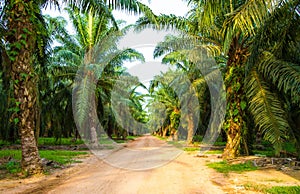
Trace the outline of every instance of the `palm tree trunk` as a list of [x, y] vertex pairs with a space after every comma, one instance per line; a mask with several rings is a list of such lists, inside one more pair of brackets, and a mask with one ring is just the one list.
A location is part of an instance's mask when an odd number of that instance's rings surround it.
[[9, 135], [13, 132], [12, 129], [12, 125], [10, 121], [9, 121], [11, 117], [11, 113], [9, 110], [11, 106], [11, 102], [13, 90], [11, 83], [11, 77], [10, 79], [11, 71], [11, 67], [9, 59], [7, 54], [5, 51], [1, 52], [1, 60], [2, 60], [0, 65], [2, 65], [2, 82], [3, 92], [5, 95], [4, 111], [1, 120], [1, 134], [4, 139], [4, 140], [15, 141], [15, 136], [11, 136]]
[[36, 31], [34, 28], [34, 24], [32, 20], [34, 16], [34, 8], [35, 4], [34, 1], [10, 1], [8, 7], [8, 18], [9, 23], [8, 25], [10, 32], [7, 37], [10, 44], [10, 49], [9, 53], [12, 67], [11, 74], [14, 85], [14, 92], [15, 106], [20, 110], [15, 112], [15, 120], [18, 124], [21, 140], [22, 158], [21, 165], [24, 172], [28, 174], [34, 174], [41, 173], [42, 167], [34, 134], [35, 122], [36, 91], [36, 84], [34, 80], [33, 58], [36, 47]]
[[187, 133], [188, 131], [187, 136], [187, 144], [190, 145], [193, 143], [194, 127], [194, 123], [193, 114], [189, 114], [188, 117], [188, 129]]
[[228, 102], [227, 109], [225, 125], [227, 136], [227, 143], [222, 156], [224, 159], [228, 159], [237, 157], [240, 153], [240, 145], [242, 138], [243, 130], [246, 130], [245, 113], [245, 94], [244, 90], [245, 70], [245, 66], [246, 58], [248, 53], [248, 49], [242, 47], [244, 45], [239, 43], [239, 36], [236, 36], [231, 44], [230, 49], [228, 54], [229, 58], [227, 64], [226, 76], [225, 80], [226, 88], [227, 104]]
[[162, 135], [163, 138], [166, 138], [167, 137], [168, 129], [169, 131], [169, 126], [165, 126], [167, 127], [163, 128]]
[[35, 92], [37, 96], [37, 101], [35, 109], [35, 117], [36, 123], [35, 127], [36, 125], [35, 136], [36, 139], [37, 141], [40, 135], [41, 121], [41, 102], [39, 97], [38, 88], [35, 88], [38, 90]]
[[92, 147], [97, 148], [99, 144], [98, 142], [97, 127], [96, 120], [98, 116], [97, 113], [97, 107], [96, 96], [94, 91], [96, 90], [95, 80], [95, 75], [93, 71], [88, 70], [86, 76], [88, 76], [91, 81], [90, 84], [94, 84], [92, 85], [93, 93], [92, 91], [89, 97], [89, 117], [88, 121], [89, 123], [89, 127], [88, 127], [90, 131], [89, 130], [90, 143]]

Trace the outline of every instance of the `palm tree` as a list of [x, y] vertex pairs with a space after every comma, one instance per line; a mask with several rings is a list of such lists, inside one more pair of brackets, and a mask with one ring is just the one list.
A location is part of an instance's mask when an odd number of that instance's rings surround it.
[[[197, 93], [192, 86], [196, 84], [191, 75], [186, 76], [184, 72], [179, 69], [175, 71], [171, 70], [165, 73], [160, 76], [156, 76], [151, 86], [150, 91], [152, 91], [149, 96], [153, 98], [153, 100], [149, 102], [149, 106], [153, 104], [159, 103], [163, 103], [166, 108], [166, 120], [163, 125], [160, 129], [162, 134], [161, 135], [165, 137], [167, 134], [172, 135], [175, 140], [186, 138], [187, 144], [191, 144], [193, 140], [193, 137], [196, 131], [196, 127], [199, 122], [199, 106], [198, 99], [195, 94]], [[156, 120], [161, 124], [161, 114], [155, 115], [155, 112], [161, 112], [156, 109], [152, 109], [153, 116], [152, 116], [154, 124], [157, 123]], [[166, 62], [167, 57], [162, 60]]]
[[[214, 110], [211, 112], [208, 107], [210, 106], [215, 107], [216, 103], [209, 103], [208, 89], [212, 93], [211, 100], [222, 102], [221, 98], [222, 88], [219, 92], [221, 86], [219, 82], [221, 75], [219, 71], [217, 70], [218, 64], [213, 63], [206, 55], [202, 47], [196, 48], [194, 47], [195, 45], [190, 38], [185, 37], [167, 36], [163, 42], [159, 42], [154, 52], [155, 57], [166, 54], [162, 60], [162, 63], [173, 65], [175, 65], [181, 74], [182, 75], [174, 76], [179, 78], [183, 75], [187, 75], [186, 78], [190, 83], [191, 87], [188, 89], [183, 87], [182, 83], [177, 85], [177, 90], [186, 95], [180, 96], [186, 100], [190, 114], [186, 115], [182, 115], [186, 119], [188, 124], [186, 127], [188, 132], [187, 139], [188, 144], [191, 144], [195, 133], [200, 133], [205, 136], [204, 140], [206, 144], [210, 144], [216, 137], [220, 130], [220, 122], [222, 123], [222, 106], [219, 106], [218, 110], [219, 114]], [[216, 115], [212, 119], [207, 119], [208, 114]], [[187, 96], [192, 96], [195, 92], [196, 100]], [[208, 129], [206, 133], [203, 132], [203, 127]], [[200, 59], [197, 55], [201, 55]], [[207, 80], [209, 84], [205, 84]], [[174, 81], [178, 80], [176, 77]], [[189, 102], [193, 100], [193, 103]], [[200, 119], [196, 118], [200, 116]], [[205, 47], [206, 50], [208, 47]]]
[[[178, 97], [175, 92], [170, 85], [172, 79], [175, 72], [169, 71], [162, 75], [157, 76], [156, 75], [149, 88], [151, 100], [149, 100], [148, 105], [150, 113], [150, 120], [148, 125], [154, 132], [160, 136], [165, 137], [168, 135], [174, 134], [177, 137], [173, 138], [177, 140], [179, 135], [178, 131], [180, 116], [180, 103]], [[162, 110], [162, 106], [166, 108]]]
[[[124, 60], [131, 60], [135, 59], [144, 60], [142, 55], [132, 49], [125, 49], [121, 51], [116, 49], [116, 42], [123, 32], [118, 31], [118, 26], [109, 27], [110, 23], [118, 24], [110, 14], [96, 17], [90, 12], [86, 14], [81, 14], [79, 9], [75, 7], [67, 9], [76, 33], [74, 37], [60, 37], [59, 42], [63, 45], [55, 47], [54, 62], [59, 69], [64, 69], [59, 73], [63, 73], [62, 76], [69, 79], [71, 76], [63, 76], [63, 74], [68, 75], [73, 75], [73, 79], [79, 69], [82, 74], [76, 76], [79, 80], [72, 84], [73, 90], [73, 102], [75, 110], [74, 115], [77, 119], [75, 121], [81, 132], [84, 133], [80, 135], [91, 142], [96, 147], [98, 143], [97, 136], [98, 138], [97, 131], [99, 131], [97, 120], [97, 112], [95, 107], [98, 107], [99, 111], [103, 113], [103, 110], [109, 110], [109, 108], [104, 108], [104, 107], [110, 99], [110, 94], [107, 93], [111, 91], [115, 81], [121, 73], [115, 70], [120, 66]], [[100, 75], [96, 73], [101, 69], [102, 78], [95, 83], [95, 81]], [[95, 97], [95, 90], [99, 91]], [[98, 59], [96, 58], [100, 56], [103, 58]], [[106, 117], [106, 115], [102, 115], [102, 117]]]
[[8, 30], [5, 37], [8, 47], [6, 51], [9, 58], [9, 64], [5, 64], [10, 67], [10, 71], [5, 73], [9, 74], [13, 84], [13, 97], [12, 99], [15, 112], [13, 114], [15, 122], [18, 124], [19, 132], [21, 137], [22, 153], [22, 162], [21, 162], [23, 171], [29, 174], [41, 173], [42, 168], [34, 135], [35, 123], [35, 111], [37, 98], [36, 79], [34, 68], [34, 64], [40, 54], [43, 55], [44, 42], [42, 36], [46, 36], [40, 9], [44, 2], [36, 1], [5, 1], [4, 14], [5, 12], [4, 18], [7, 23], [7, 28]]

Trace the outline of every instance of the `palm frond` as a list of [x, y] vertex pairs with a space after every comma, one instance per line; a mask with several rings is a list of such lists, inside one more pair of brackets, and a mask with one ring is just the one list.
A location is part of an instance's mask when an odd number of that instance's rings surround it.
[[260, 63], [259, 63], [257, 69], [258, 67], [259, 72], [261, 72], [265, 78], [271, 80], [273, 84], [277, 86], [279, 90], [284, 92], [285, 93], [290, 95], [292, 102], [297, 103], [298, 103], [300, 107], [300, 65], [276, 59], [272, 54], [268, 52], [264, 52], [264, 56]]
[[128, 61], [132, 62], [138, 60], [142, 62], [145, 62], [145, 58], [144, 58], [143, 54], [133, 49], [129, 48], [127, 49], [122, 50], [118, 52], [117, 53], [112, 59], [111, 58], [110, 64], [114, 64], [114, 66], [117, 66], [123, 64], [124, 61]]
[[78, 128], [79, 129], [84, 130], [86, 126], [86, 122], [88, 122], [88, 116], [92, 108], [97, 108], [95, 107], [91, 107], [92, 103], [95, 99], [93, 94], [95, 93], [95, 89], [96, 89], [94, 81], [91, 75], [87, 75], [87, 73], [92, 71], [88, 71], [84, 66], [77, 75], [75, 84], [73, 90], [72, 96], [73, 102], [72, 100], [73, 111], [75, 122]]
[[151, 28], [159, 30], [163, 29], [165, 30], [172, 29], [176, 29], [182, 31], [186, 31], [191, 24], [190, 24], [189, 20], [184, 17], [173, 15], [174, 14], [168, 15], [162, 14], [157, 16], [151, 11], [150, 11], [143, 17], [141, 17], [136, 21], [135, 28], [136, 31], [140, 31], [146, 28]]
[[261, 78], [255, 70], [253, 70], [246, 80], [246, 86], [247, 90], [246, 94], [249, 101], [249, 109], [252, 114], [254, 118], [255, 123], [258, 127], [260, 131], [264, 134], [264, 139], [271, 142], [274, 146], [275, 150], [278, 154], [282, 147], [283, 142], [285, 141], [290, 127], [288, 122], [286, 118], [286, 113], [278, 97], [269, 87], [266, 82], [261, 79]]
[[224, 22], [223, 29], [227, 29], [228, 25], [232, 26], [233, 30], [236, 31], [236, 29], [240, 30], [245, 34], [255, 34], [255, 29], [261, 25], [263, 23], [269, 12], [273, 11], [274, 9], [277, 5], [271, 0], [248, 0], [237, 8], [228, 12], [226, 21]]
[[300, 58], [298, 54], [300, 51], [300, 38], [299, 33], [297, 34], [299, 30], [300, 22], [299, 15], [297, 14], [296, 7], [298, 6], [297, 1], [285, 1], [279, 7], [275, 9], [264, 23], [258, 30], [253, 40], [251, 48], [251, 54], [248, 59], [246, 68], [247, 72], [251, 71], [251, 68], [258, 64], [261, 57], [262, 51], [268, 51], [273, 53], [276, 58], [280, 59], [294, 63], [300, 63]]
[[202, 0], [204, 1], [199, 1], [189, 2], [195, 5], [195, 7], [190, 13], [190, 18], [194, 18], [198, 24], [199, 28], [204, 28], [200, 30], [203, 31], [209, 30], [207, 29], [210, 27], [216, 26], [215, 25], [215, 21], [217, 17], [223, 14], [224, 11], [225, 13], [227, 8], [228, 10], [228, 6], [226, 3], [228, 2], [221, 0], [212, 1], [208, 0]]

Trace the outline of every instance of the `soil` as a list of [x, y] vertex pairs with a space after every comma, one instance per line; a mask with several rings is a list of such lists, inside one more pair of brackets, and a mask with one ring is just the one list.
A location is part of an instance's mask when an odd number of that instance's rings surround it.
[[[279, 171], [275, 169], [265, 169], [241, 173], [230, 173], [226, 175], [219, 173], [205, 165], [209, 162], [222, 161], [217, 155], [209, 155], [206, 157], [196, 157], [196, 153], [178, 152], [174, 152], [175, 148], [163, 141], [151, 136], [144, 136], [128, 143], [121, 149], [114, 152], [108, 157], [100, 159], [92, 153], [89, 157], [81, 159], [82, 163], [73, 164], [70, 168], [55, 171], [49, 175], [42, 175], [24, 179], [10, 179], [0, 180], [0, 193], [48, 193], [52, 194], [61, 193], [108, 193], [112, 194], [117, 193], [125, 194], [142, 193], [181, 193], [179, 194], [202, 193], [261, 193], [254, 187], [288, 186], [296, 185], [300, 186], [300, 171]], [[164, 157], [152, 157], [157, 156], [164, 152], [174, 153], [168, 159]], [[144, 165], [145, 169], [140, 167]], [[156, 164], [152, 166], [148, 164]]]

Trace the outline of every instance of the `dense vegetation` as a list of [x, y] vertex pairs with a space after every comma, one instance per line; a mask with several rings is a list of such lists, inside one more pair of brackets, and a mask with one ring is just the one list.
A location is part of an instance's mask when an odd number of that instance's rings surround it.
[[[210, 116], [218, 112], [212, 104], [215, 99], [207, 82], [212, 79], [216, 68], [221, 71], [226, 90], [226, 113], [224, 125], [212, 127], [220, 127], [222, 139], [227, 142], [222, 158], [231, 158], [244, 154], [251, 154], [254, 147], [259, 147], [262, 138], [274, 147], [275, 155], [279, 156], [288, 143], [297, 156], [300, 152], [300, 35], [300, 5], [298, 0], [274, 0], [260, 1], [231, 0], [203, 1], [189, 0], [190, 10], [186, 17], [178, 17], [174, 15], [156, 15], [146, 6], [136, 1], [91, 1], [87, 0], [77, 1], [49, 1], [43, 0], [33, 1], [1, 0], [0, 45], [1, 58], [0, 79], [0, 140], [7, 142], [22, 142], [22, 170], [30, 174], [39, 173], [42, 169], [37, 144], [39, 138], [46, 137], [84, 139], [89, 144], [96, 146], [104, 135], [114, 139], [124, 139], [129, 135], [139, 135], [148, 131], [163, 137], [171, 136], [174, 141], [185, 140], [189, 145], [201, 139], [211, 124]], [[162, 63], [176, 67], [163, 74], [154, 77], [146, 94], [139, 93], [137, 87], [146, 87], [134, 77], [131, 78], [122, 63], [135, 60], [144, 61], [143, 55], [132, 48], [118, 50], [117, 43], [130, 27], [140, 30], [148, 27], [175, 29], [182, 33], [177, 36], [168, 36], [155, 48], [154, 57], [163, 57]], [[120, 29], [121, 21], [116, 21], [112, 14], [112, 9], [120, 9], [144, 14], [134, 25]], [[66, 29], [67, 21], [60, 17], [54, 18], [42, 14], [41, 10], [48, 6], [60, 8], [63, 4], [68, 13], [76, 34], [70, 35]], [[197, 48], [215, 60], [214, 66], [210, 66], [207, 75], [200, 71], [192, 54]], [[177, 45], [188, 40], [193, 42], [193, 47], [183, 47]], [[182, 111], [183, 101], [193, 102], [186, 105], [186, 112]], [[119, 107], [117, 117], [115, 107]], [[148, 103], [146, 112], [144, 103]], [[131, 116], [138, 122], [132, 122]], [[113, 93], [117, 86], [118, 93]], [[122, 76], [130, 77], [124, 80]], [[180, 91], [175, 87], [180, 85]]]

